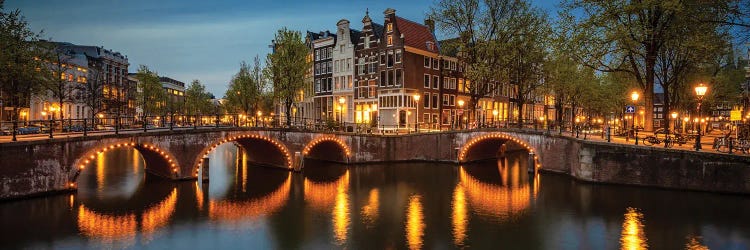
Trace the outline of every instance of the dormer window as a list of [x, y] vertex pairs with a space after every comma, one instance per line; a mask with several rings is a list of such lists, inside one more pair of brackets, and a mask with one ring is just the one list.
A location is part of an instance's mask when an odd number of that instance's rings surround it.
[[434, 43], [433, 43], [429, 41], [427, 42], [426, 43], [427, 48], [429, 51], [433, 51], [434, 49]]
[[393, 37], [392, 35], [388, 35], [387, 38], [387, 45], [391, 46], [392, 44], [393, 46]]
[[385, 26], [387, 27], [387, 32], [392, 32], [393, 30], [393, 23], [389, 23]]

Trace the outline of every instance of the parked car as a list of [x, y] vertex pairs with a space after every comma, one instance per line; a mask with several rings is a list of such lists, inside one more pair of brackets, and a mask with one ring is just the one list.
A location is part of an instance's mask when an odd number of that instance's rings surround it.
[[114, 130], [116, 129], [112, 126], [98, 125], [96, 125], [95, 129], [98, 130]]
[[74, 125], [70, 126], [66, 126], [63, 128], [63, 132], [82, 132], [84, 129], [85, 128], [81, 125]]
[[17, 130], [17, 134], [22, 134], [20, 135], [29, 134], [38, 134], [42, 132], [42, 131], [41, 127], [33, 126], [27, 126], [23, 127], [19, 127]]

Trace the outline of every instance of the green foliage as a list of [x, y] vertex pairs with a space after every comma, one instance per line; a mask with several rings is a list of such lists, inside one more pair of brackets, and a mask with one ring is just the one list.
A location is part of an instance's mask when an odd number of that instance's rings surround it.
[[[68, 68], [64, 66], [69, 63], [74, 57], [74, 56], [58, 48], [54, 43], [48, 42], [41, 42], [40, 45], [43, 46], [45, 52], [43, 59], [47, 62], [44, 68], [40, 69], [42, 73], [46, 73], [42, 86], [43, 90], [50, 94], [50, 97], [57, 102], [57, 107], [62, 107], [66, 103], [77, 101], [74, 95], [80, 89], [80, 85], [69, 82], [67, 78], [64, 78], [64, 73], [68, 72]], [[65, 110], [61, 108], [59, 119], [65, 119]]]
[[252, 68], [246, 63], [242, 61], [239, 72], [233, 77], [225, 94], [225, 98], [227, 99], [226, 107], [229, 112], [237, 112], [247, 114], [253, 114], [259, 110], [263, 110], [261, 107], [262, 101], [264, 96], [267, 91], [268, 83], [266, 76], [263, 73], [263, 69], [261, 66], [259, 57], [257, 55], [254, 59], [254, 64]]
[[292, 31], [282, 27], [277, 33], [274, 40], [276, 42], [274, 52], [268, 55], [266, 63], [267, 67], [265, 71], [266, 76], [273, 81], [273, 87], [274, 97], [280, 100], [284, 106], [287, 126], [291, 126], [291, 108], [299, 93], [303, 88], [307, 76], [307, 72], [311, 66], [311, 62], [307, 60], [309, 50], [305, 43], [301, 34], [299, 31]]
[[[440, 0], [432, 7], [430, 17], [435, 20], [441, 30], [447, 34], [457, 36], [444, 50], [455, 51], [460, 62], [466, 65], [465, 77], [472, 84], [467, 84], [466, 91], [470, 98], [468, 107], [474, 112], [480, 99], [488, 96], [504, 83], [514, 84], [518, 90], [518, 95], [514, 97], [519, 107], [526, 103], [526, 99], [543, 84], [543, 72], [542, 67], [544, 63], [551, 31], [546, 15], [540, 10], [532, 7], [524, 0], [481, 1], [477, 0]], [[519, 121], [523, 120], [523, 114], [519, 111]]]
[[0, 9], [0, 99], [3, 107], [13, 107], [13, 111], [11, 117], [12, 120], [18, 120], [20, 108], [28, 105], [31, 95], [40, 91], [45, 81], [46, 74], [43, 70], [44, 65], [41, 59], [44, 54], [44, 49], [40, 47], [39, 40], [40, 35], [33, 32], [29, 29], [28, 24], [21, 15], [19, 10], [12, 11], [7, 13], [2, 9]]
[[204, 85], [197, 79], [192, 81], [188, 87], [185, 92], [185, 110], [187, 115], [211, 114], [215, 111], [212, 103], [211, 102], [211, 94], [207, 92]]
[[161, 114], [166, 108], [166, 94], [161, 84], [157, 73], [152, 71], [146, 65], [140, 65], [137, 73], [135, 77], [138, 81], [138, 87], [141, 91], [137, 99], [140, 106], [142, 107], [144, 116], [149, 116]]

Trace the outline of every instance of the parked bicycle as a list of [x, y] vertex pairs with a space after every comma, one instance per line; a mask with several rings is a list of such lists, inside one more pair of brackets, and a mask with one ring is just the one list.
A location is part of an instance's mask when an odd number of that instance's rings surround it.
[[662, 142], [666, 144], [665, 146], [668, 147], [673, 147], [675, 143], [676, 143], [681, 146], [682, 145], [686, 143], [687, 143], [686, 137], [678, 136], [667, 136], [663, 139], [659, 139], [658, 137], [651, 135], [652, 136], [647, 136], [643, 138], [643, 144], [649, 146], [658, 145], [662, 143]]

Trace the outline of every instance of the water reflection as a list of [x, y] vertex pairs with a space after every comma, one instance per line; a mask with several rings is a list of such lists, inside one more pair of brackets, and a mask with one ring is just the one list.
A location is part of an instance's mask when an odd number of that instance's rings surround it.
[[348, 189], [349, 189], [350, 173], [348, 168], [343, 175], [337, 179], [330, 182], [320, 182], [314, 181], [306, 177], [304, 180], [304, 198], [307, 204], [316, 209], [322, 211], [328, 211], [330, 208], [333, 228], [333, 234], [334, 240], [337, 245], [342, 245], [347, 241], [347, 236], [351, 221], [350, 214], [350, 203]]
[[648, 244], [647, 239], [645, 235], [643, 221], [643, 214], [635, 208], [628, 207], [624, 216], [624, 220], [622, 228], [621, 241], [621, 249], [626, 250], [631, 250], [648, 249]]
[[166, 226], [175, 211], [177, 199], [177, 189], [175, 188], [166, 198], [155, 205], [147, 209], [139, 216], [137, 212], [133, 212], [119, 215], [113, 214], [99, 213], [89, 208], [82, 204], [78, 205], [78, 227], [82, 234], [88, 237], [107, 244], [117, 242], [126, 245], [132, 245], [136, 235], [139, 231], [143, 233], [147, 241], [152, 238], [149, 237], [154, 234], [161, 228]]
[[[144, 168], [137, 152], [111, 150], [102, 155], [102, 161], [91, 159], [92, 166], [82, 173], [78, 194], [46, 197], [0, 204], [0, 216], [3, 220], [0, 236], [0, 249], [35, 248], [91, 248], [222, 249], [245, 248], [270, 249], [442, 249], [446, 248], [509, 249], [697, 249], [747, 249], [750, 244], [750, 218], [746, 211], [750, 209], [750, 200], [743, 197], [580, 183], [561, 175], [540, 175], [531, 180], [525, 170], [525, 154], [509, 154], [505, 160], [460, 166], [424, 163], [384, 164], [352, 167], [323, 164], [318, 169], [306, 168], [303, 173], [294, 173], [244, 164], [244, 154], [231, 144], [219, 146], [210, 157], [211, 183], [158, 181], [143, 176]], [[682, 209], [676, 210], [663, 204], [679, 204]]]
[[374, 227], [377, 222], [379, 216], [380, 202], [380, 193], [378, 188], [374, 188], [369, 191], [368, 200], [367, 204], [363, 206], [361, 211], [363, 222], [368, 229]]
[[268, 194], [258, 198], [252, 198], [240, 201], [232, 200], [221, 201], [213, 200], [209, 201], [209, 218], [227, 223], [236, 223], [245, 220], [252, 220], [264, 215], [275, 212], [287, 202], [291, 187], [291, 173], [287, 173], [284, 182], [274, 191]]
[[423, 240], [425, 225], [424, 220], [423, 209], [421, 201], [421, 197], [418, 195], [413, 195], [409, 197], [409, 201], [407, 210], [407, 214], [406, 225], [405, 224], [407, 242], [410, 249], [421, 249], [423, 244]]

